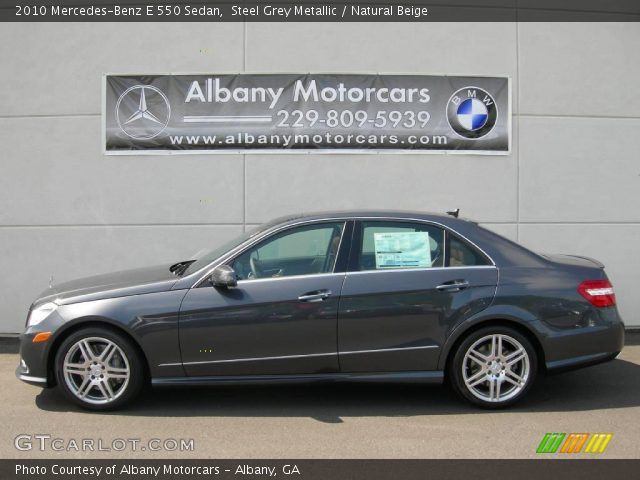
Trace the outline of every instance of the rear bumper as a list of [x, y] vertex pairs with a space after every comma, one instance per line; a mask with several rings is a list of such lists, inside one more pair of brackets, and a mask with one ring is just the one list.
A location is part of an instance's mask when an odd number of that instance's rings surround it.
[[614, 360], [620, 352], [616, 352], [612, 353], [603, 353], [581, 356], [553, 362], [546, 362], [546, 368], [548, 373], [551, 374], [561, 373], [603, 363]]
[[602, 363], [615, 359], [622, 349], [624, 344], [624, 325], [615, 312], [616, 320], [604, 325], [570, 330], [548, 336], [545, 342], [546, 360], [545, 364], [547, 372], [554, 373], [572, 370]]

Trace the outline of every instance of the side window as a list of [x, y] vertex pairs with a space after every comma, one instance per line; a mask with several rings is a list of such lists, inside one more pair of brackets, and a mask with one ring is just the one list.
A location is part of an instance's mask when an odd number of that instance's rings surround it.
[[488, 259], [480, 252], [452, 234], [449, 234], [449, 246], [448, 253], [449, 259], [448, 266], [452, 267], [461, 266], [478, 266], [491, 265]]
[[333, 222], [316, 224], [293, 228], [272, 236], [238, 256], [231, 264], [240, 280], [247, 280], [261, 278], [281, 277], [297, 275], [306, 275], [333, 272], [344, 227], [344, 222]]
[[374, 221], [362, 222], [361, 241], [358, 263], [358, 270], [379, 270], [405, 268], [428, 268], [444, 266], [444, 230], [433, 225], [410, 222]]

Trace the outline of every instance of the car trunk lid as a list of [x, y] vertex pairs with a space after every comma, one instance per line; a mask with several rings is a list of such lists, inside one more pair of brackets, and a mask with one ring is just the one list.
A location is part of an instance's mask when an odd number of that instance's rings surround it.
[[604, 264], [592, 258], [584, 256], [561, 254], [542, 254], [543, 257], [555, 263], [569, 265], [591, 267], [596, 267], [604, 270]]

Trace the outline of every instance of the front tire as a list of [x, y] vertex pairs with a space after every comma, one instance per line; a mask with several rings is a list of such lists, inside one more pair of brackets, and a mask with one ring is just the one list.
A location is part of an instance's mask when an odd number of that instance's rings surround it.
[[90, 327], [75, 332], [65, 339], [56, 353], [55, 362], [55, 371], [58, 385], [68, 399], [86, 409], [98, 411], [119, 408], [137, 396], [144, 384], [144, 370], [142, 360], [135, 347], [128, 338], [110, 329], [97, 327]]
[[495, 409], [509, 406], [520, 400], [530, 389], [537, 375], [537, 356], [534, 348], [529, 340], [517, 330], [507, 327], [485, 327], [473, 332], [465, 338], [459, 346], [449, 366], [451, 385], [458, 394], [470, 402], [485, 408]]

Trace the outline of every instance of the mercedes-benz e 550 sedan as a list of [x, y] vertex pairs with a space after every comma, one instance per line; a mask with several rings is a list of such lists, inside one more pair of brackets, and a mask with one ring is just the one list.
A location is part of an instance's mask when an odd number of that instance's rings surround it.
[[167, 385], [295, 381], [397, 381], [448, 382], [464, 399], [484, 407], [505, 407], [525, 396], [538, 374], [586, 366], [615, 358], [623, 346], [623, 324], [617, 311], [613, 289], [599, 261], [577, 256], [536, 254], [472, 222], [445, 215], [403, 212], [333, 212], [277, 219], [266, 224], [201, 257], [167, 265], [102, 275], [58, 285], [44, 292], [30, 308], [25, 332], [21, 335], [21, 360], [16, 374], [23, 381], [45, 387], [58, 386], [70, 400], [88, 409], [99, 410], [118, 407], [134, 398], [144, 384]]

